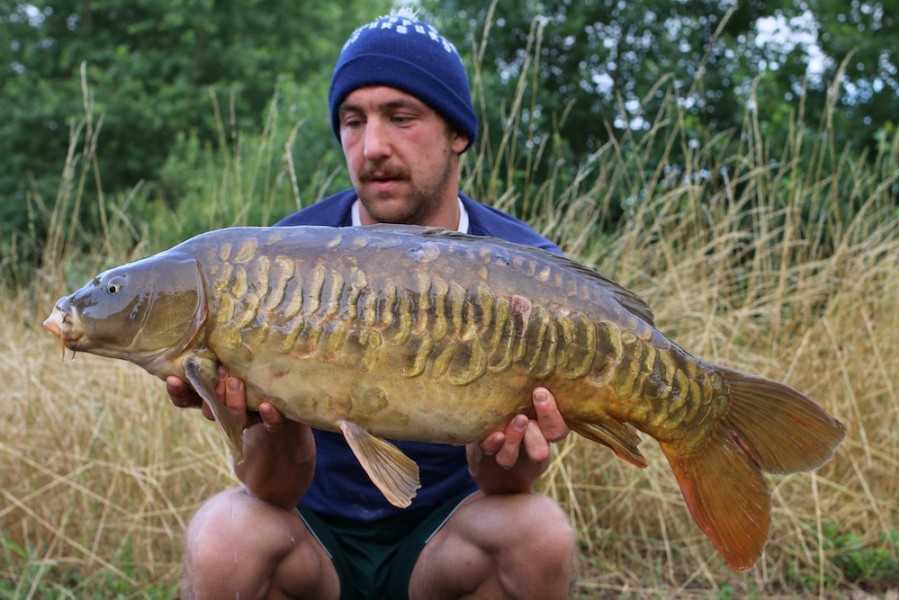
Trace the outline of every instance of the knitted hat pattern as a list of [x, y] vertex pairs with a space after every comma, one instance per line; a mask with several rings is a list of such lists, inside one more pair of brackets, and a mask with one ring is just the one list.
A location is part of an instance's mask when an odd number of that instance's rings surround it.
[[396, 88], [412, 95], [430, 106], [469, 140], [468, 148], [477, 139], [478, 121], [472, 102], [469, 82], [463, 62], [454, 45], [440, 34], [433, 26], [419, 20], [410, 11], [401, 11], [395, 14], [377, 19], [357, 29], [346, 42], [338, 59], [332, 76], [329, 93], [329, 104], [332, 127], [339, 140], [339, 107], [348, 95], [360, 87], [382, 85]]

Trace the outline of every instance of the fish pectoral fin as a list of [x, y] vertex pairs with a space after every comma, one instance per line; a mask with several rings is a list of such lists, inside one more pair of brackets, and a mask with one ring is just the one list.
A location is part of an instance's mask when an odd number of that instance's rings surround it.
[[381, 438], [376, 437], [358, 425], [349, 421], [341, 420], [339, 426], [349, 446], [365, 471], [375, 485], [392, 505], [402, 508], [408, 507], [420, 487], [418, 465], [394, 445]]
[[595, 442], [605, 445], [614, 451], [618, 457], [636, 466], [643, 468], [647, 466], [646, 460], [637, 447], [641, 441], [638, 433], [632, 425], [608, 418], [596, 422], [586, 423], [576, 423], [570, 424], [570, 428], [577, 433]]
[[196, 392], [210, 408], [213, 414], [225, 441], [228, 446], [235, 464], [242, 462], [243, 458], [242, 427], [231, 413], [227, 410], [222, 401], [215, 393], [215, 386], [218, 379], [217, 370], [217, 365], [214, 360], [192, 356], [184, 361], [185, 377]]

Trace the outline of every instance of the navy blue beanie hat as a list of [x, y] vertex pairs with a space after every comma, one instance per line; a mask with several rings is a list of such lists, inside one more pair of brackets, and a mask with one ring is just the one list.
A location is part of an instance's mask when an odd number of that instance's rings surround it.
[[393, 15], [380, 18], [356, 30], [346, 42], [336, 64], [330, 84], [329, 103], [332, 127], [339, 140], [339, 106], [350, 93], [360, 87], [382, 85], [397, 88], [416, 97], [438, 112], [444, 119], [469, 139], [469, 147], [477, 139], [478, 121], [472, 102], [469, 83], [463, 62], [455, 47], [432, 26], [417, 19], [411, 12], [401, 11]]

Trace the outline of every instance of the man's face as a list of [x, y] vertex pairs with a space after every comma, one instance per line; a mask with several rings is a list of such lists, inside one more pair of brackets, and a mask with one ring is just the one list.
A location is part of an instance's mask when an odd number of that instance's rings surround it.
[[362, 223], [378, 222], [431, 225], [455, 228], [458, 223], [458, 154], [467, 146], [468, 138], [453, 132], [438, 113], [413, 96], [390, 86], [361, 87], [349, 94], [339, 108], [339, 128], [341, 142], [352, 182], [362, 203]]

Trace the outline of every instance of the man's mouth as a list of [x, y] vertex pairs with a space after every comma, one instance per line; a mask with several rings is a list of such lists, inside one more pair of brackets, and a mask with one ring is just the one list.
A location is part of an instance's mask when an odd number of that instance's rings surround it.
[[365, 178], [364, 177], [364, 181], [370, 183], [383, 183], [387, 182], [398, 181], [400, 178], [396, 176], [388, 175], [373, 175]]
[[400, 171], [368, 170], [361, 174], [360, 179], [365, 183], [385, 183], [405, 180], [406, 176], [404, 172]]

